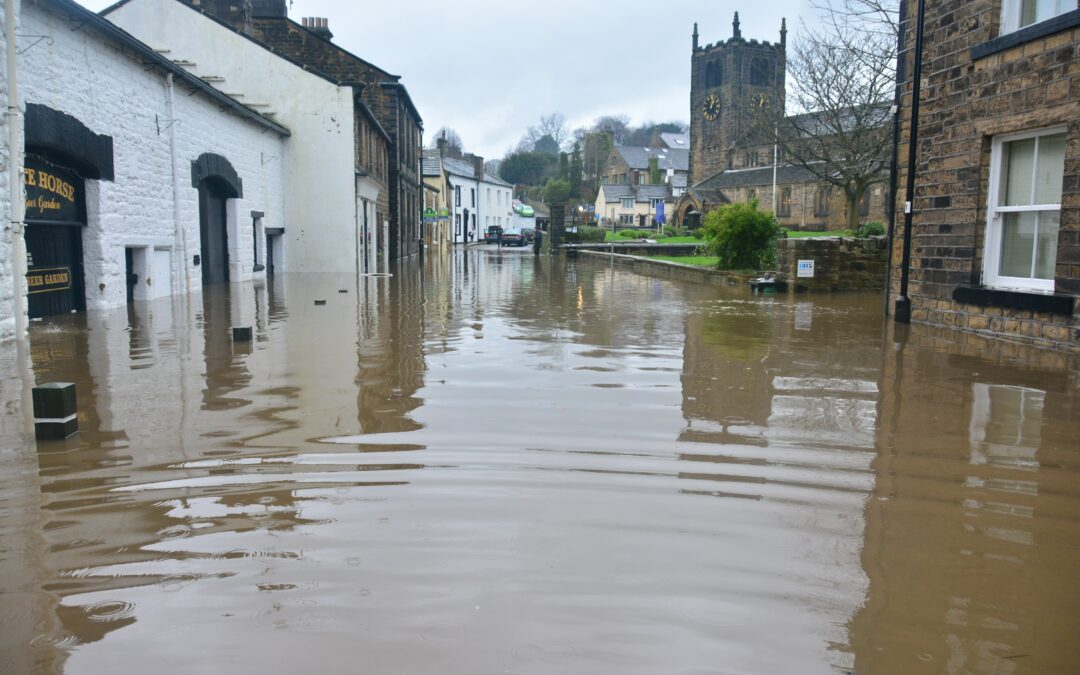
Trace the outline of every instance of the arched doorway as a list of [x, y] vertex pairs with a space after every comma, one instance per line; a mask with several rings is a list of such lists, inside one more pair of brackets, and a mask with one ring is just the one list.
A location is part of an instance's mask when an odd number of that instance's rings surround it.
[[206, 284], [229, 283], [229, 260], [226, 201], [231, 196], [228, 186], [218, 179], [209, 178], [201, 182], [198, 189], [199, 199], [202, 282]]
[[204, 285], [230, 282], [229, 263], [229, 230], [227, 200], [243, 197], [243, 184], [235, 170], [226, 158], [212, 153], [205, 153], [192, 162], [192, 186], [198, 189], [199, 201], [201, 277]]

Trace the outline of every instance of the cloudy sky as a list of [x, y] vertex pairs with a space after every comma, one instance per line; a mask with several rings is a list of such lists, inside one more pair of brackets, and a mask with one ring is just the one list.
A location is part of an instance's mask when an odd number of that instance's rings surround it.
[[[628, 114], [634, 123], [689, 119], [690, 45], [693, 22], [698, 21], [702, 44], [731, 37], [733, 11], [739, 10], [744, 37], [777, 41], [782, 16], [794, 35], [801, 17], [810, 22], [813, 16], [808, 0], [727, 1], [707, 0], [471, 0], [372, 0], [356, 3], [337, 0], [293, 0], [289, 16], [298, 22], [302, 16], [327, 17], [337, 44], [402, 77], [420, 111], [429, 135], [445, 125], [459, 131], [467, 149], [489, 158], [501, 157], [541, 115], [559, 110], [573, 127], [586, 125], [601, 114]], [[99, 11], [114, 0], [80, 0], [85, 6]]]

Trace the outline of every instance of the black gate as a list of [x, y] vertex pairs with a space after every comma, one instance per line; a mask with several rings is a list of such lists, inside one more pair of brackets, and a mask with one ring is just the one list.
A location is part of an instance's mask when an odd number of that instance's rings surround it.
[[199, 183], [201, 256], [202, 276], [203, 284], [227, 283], [229, 279], [228, 239], [226, 225], [226, 200], [228, 196], [228, 188], [212, 178]]

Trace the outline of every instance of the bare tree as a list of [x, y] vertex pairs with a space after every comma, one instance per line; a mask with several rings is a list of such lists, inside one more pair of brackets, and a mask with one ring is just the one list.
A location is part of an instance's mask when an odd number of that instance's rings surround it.
[[889, 28], [897, 18], [881, 9], [881, 14], [871, 13], [891, 4], [894, 0], [832, 0], [836, 8], [820, 30], [806, 32], [789, 53], [787, 69], [790, 86], [787, 91], [787, 106], [800, 114], [786, 116], [779, 106], [762, 101], [755, 118], [755, 136], [760, 139], [775, 139], [786, 163], [802, 166], [822, 181], [841, 189], [845, 198], [847, 227], [858, 229], [858, 205], [870, 187], [887, 181], [891, 158], [891, 110], [895, 81], [896, 36]]
[[451, 155], [460, 156], [463, 154], [463, 143], [459, 134], [451, 128], [444, 126], [439, 129], [430, 140], [428, 147], [433, 148], [438, 147], [440, 138], [447, 140], [447, 147]]

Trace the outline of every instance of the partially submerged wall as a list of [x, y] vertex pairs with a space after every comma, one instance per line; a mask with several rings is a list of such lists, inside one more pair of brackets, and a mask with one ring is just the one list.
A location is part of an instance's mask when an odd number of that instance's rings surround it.
[[[884, 290], [887, 264], [886, 237], [870, 237], [865, 239], [845, 238], [807, 238], [785, 239], [778, 241], [776, 255], [776, 271], [797, 290], [824, 291], [871, 290]], [[812, 276], [799, 277], [800, 261], [812, 261]]]

